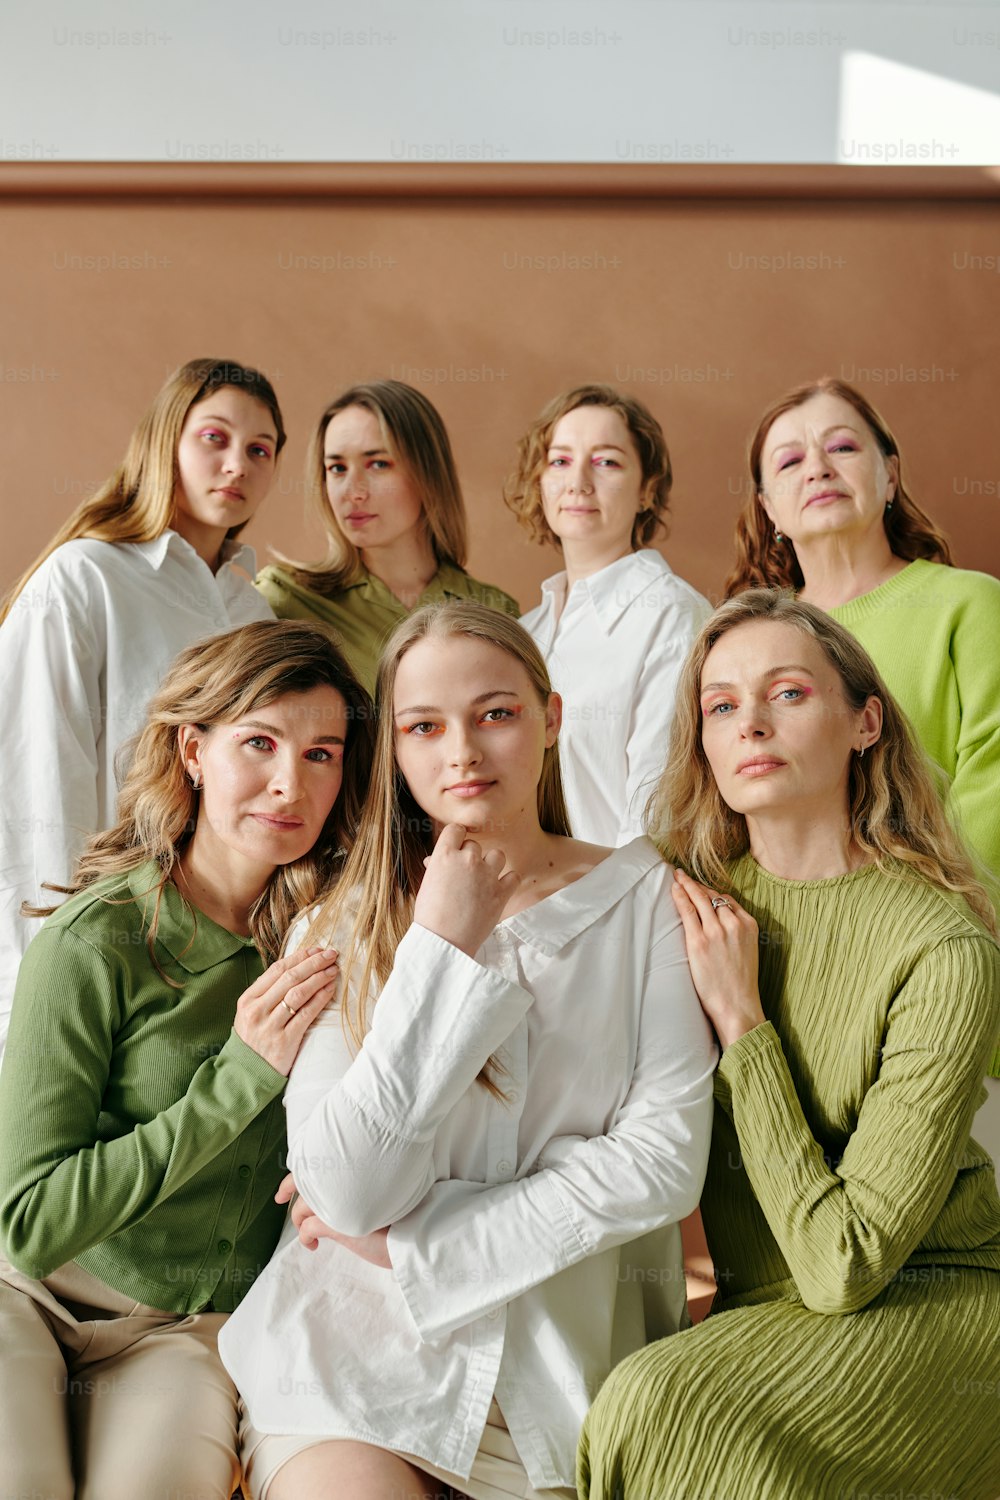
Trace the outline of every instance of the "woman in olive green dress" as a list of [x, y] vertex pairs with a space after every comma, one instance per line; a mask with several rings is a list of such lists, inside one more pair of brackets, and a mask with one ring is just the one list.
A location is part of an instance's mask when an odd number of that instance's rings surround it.
[[516, 601], [500, 589], [477, 581], [465, 572], [467, 517], [447, 431], [437, 410], [419, 391], [399, 381], [387, 380], [351, 387], [325, 408], [315, 431], [309, 457], [309, 479], [314, 507], [328, 536], [328, 554], [315, 565], [284, 560], [263, 570], [255, 581], [278, 617], [317, 620], [333, 626], [340, 635], [347, 661], [367, 692], [373, 693], [379, 653], [394, 626], [414, 609], [429, 603], [473, 599], [517, 617], [521, 612]]
[[993, 1500], [1000, 1494], [1000, 1205], [992, 1162], [969, 1133], [1000, 1024], [1000, 962], [993, 909], [943, 811], [940, 797], [905, 720], [861, 645], [824, 612], [774, 590], [748, 590], [719, 608], [702, 629], [682, 681], [668, 766], [653, 805], [651, 835], [679, 869], [671, 895], [683, 920], [694, 983], [721, 1045], [712, 1151], [701, 1208], [720, 1290], [706, 1322], [637, 1353], [613, 1371], [586, 1420], [579, 1457], [580, 1494], [594, 1500], [824, 1500], [917, 1495]]

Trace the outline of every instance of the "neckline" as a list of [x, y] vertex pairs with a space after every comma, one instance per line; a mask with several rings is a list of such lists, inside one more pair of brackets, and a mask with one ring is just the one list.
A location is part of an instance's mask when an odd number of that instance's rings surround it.
[[880, 868], [877, 862], [873, 860], [855, 869], [838, 875], [808, 879], [795, 879], [778, 875], [768, 870], [755, 859], [748, 850], [741, 858], [739, 863], [744, 865], [747, 869], [760, 875], [766, 883], [789, 889], [808, 890], [830, 889], [835, 886], [869, 877], [873, 871], [878, 872]]
[[887, 600], [899, 595], [906, 593], [927, 567], [941, 566], [941, 564], [934, 564], [925, 559], [914, 559], [898, 572], [874, 588], [840, 604], [831, 606], [827, 612], [836, 618], [841, 618], [845, 612], [855, 611], [865, 613], [876, 609]]

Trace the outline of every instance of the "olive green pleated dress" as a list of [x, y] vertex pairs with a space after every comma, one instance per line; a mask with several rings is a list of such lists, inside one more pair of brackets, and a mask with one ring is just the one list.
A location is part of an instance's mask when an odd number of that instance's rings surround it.
[[632, 1355], [611, 1374], [586, 1419], [579, 1455], [579, 1494], [589, 1500], [992, 1500], [1000, 1496], [1000, 1205], [993, 1165], [969, 1134], [985, 1069], [1000, 1028], [1000, 953], [961, 903], [912, 878], [868, 868], [831, 880], [804, 882], [773, 878], [746, 856], [732, 867], [732, 890], [761, 928], [761, 992], [766, 1021], [725, 1050], [718, 1074], [712, 1150], [702, 1209], [720, 1288], [707, 1322]]

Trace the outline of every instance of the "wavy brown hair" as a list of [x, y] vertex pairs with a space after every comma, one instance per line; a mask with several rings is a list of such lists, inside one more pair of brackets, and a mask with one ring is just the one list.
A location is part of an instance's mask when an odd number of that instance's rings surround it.
[[294, 561], [275, 552], [279, 562], [292, 573], [297, 583], [329, 597], [358, 579], [362, 572], [361, 552], [343, 532], [335, 519], [326, 491], [325, 442], [327, 428], [333, 416], [353, 406], [362, 407], [376, 416], [385, 445], [414, 485], [421, 502], [424, 528], [438, 563], [449, 563], [464, 570], [467, 554], [467, 516], [448, 433], [439, 412], [421, 392], [400, 381], [384, 380], [351, 386], [325, 408], [314, 430], [307, 461], [307, 490], [311, 508], [320, 521], [327, 538], [327, 553], [315, 564]]
[[870, 430], [885, 460], [895, 460], [897, 479], [893, 503], [883, 522], [892, 554], [907, 561], [922, 559], [953, 565], [948, 540], [907, 491], [902, 472], [902, 460], [897, 441], [883, 417], [855, 387], [833, 377], [824, 377], [797, 387], [771, 405], [762, 416], [748, 446], [749, 483], [747, 497], [737, 521], [735, 542], [736, 562], [724, 586], [726, 598], [751, 587], [803, 588], [804, 578], [791, 539], [778, 540], [774, 526], [760, 501], [763, 490], [761, 462], [766, 437], [777, 418], [822, 394], [837, 396], [852, 406]]
[[861, 757], [851, 756], [848, 785], [848, 806], [852, 843], [885, 870], [898, 874], [901, 868], [945, 891], [959, 893], [994, 938], [998, 933], [992, 903], [963, 843], [949, 821], [931, 767], [913, 737], [907, 719], [884, 684], [872, 660], [853, 636], [823, 611], [781, 590], [756, 588], [720, 604], [700, 631], [681, 676], [666, 769], [648, 807], [648, 833], [666, 857], [714, 888], [728, 888], [727, 865], [750, 848], [745, 817], [728, 806], [719, 791], [702, 744], [701, 681], [706, 659], [713, 646], [728, 632], [747, 623], [765, 621], [791, 625], [811, 638], [838, 674], [846, 704], [859, 711], [873, 695], [883, 704], [881, 737]]
[[[545, 706], [552, 690], [544, 660], [528, 632], [513, 618], [473, 601], [451, 601], [445, 604], [424, 606], [400, 622], [388, 640], [380, 660], [375, 696], [377, 729], [371, 780], [357, 836], [339, 881], [310, 923], [310, 934], [335, 935], [341, 947], [342, 994], [348, 998], [342, 1013], [348, 1037], [360, 1048], [370, 1023], [371, 989], [386, 984], [400, 942], [412, 924], [414, 903], [424, 872], [424, 858], [433, 851], [435, 838], [432, 820], [416, 802], [397, 765], [395, 752], [394, 687], [400, 661], [419, 640], [464, 637], [486, 642], [508, 653], [525, 668], [540, 705]], [[567, 836], [570, 832], [560, 776], [557, 743], [546, 749], [537, 790], [537, 809], [540, 826], [545, 832]], [[355, 969], [361, 971], [352, 996], [349, 981]], [[498, 1093], [485, 1072], [481, 1081]]]
[[[6, 595], [0, 608], [0, 624], [6, 617], [21, 591], [43, 562], [63, 543], [83, 538], [119, 543], [144, 543], [155, 539], [171, 526], [178, 478], [177, 447], [189, 409], [219, 388], [236, 387], [267, 407], [276, 425], [276, 458], [287, 439], [276, 395], [269, 381], [260, 372], [232, 361], [204, 358], [189, 361], [170, 376], [133, 432], [123, 461], [93, 496], [83, 501]], [[243, 529], [246, 521], [226, 532], [231, 540]]]
[[[117, 824], [91, 838], [78, 862], [71, 885], [48, 887], [71, 895], [104, 878], [131, 871], [154, 859], [162, 870], [146, 940], [152, 960], [161, 895], [196, 827], [200, 799], [184, 770], [177, 733], [183, 725], [195, 724], [202, 730], [237, 721], [282, 696], [328, 685], [340, 694], [347, 706], [348, 728], [341, 789], [316, 843], [306, 855], [277, 869], [250, 911], [250, 933], [268, 963], [276, 958], [295, 914], [322, 898], [353, 842], [366, 793], [374, 743], [372, 703], [342, 658], [334, 631], [309, 621], [259, 621], [195, 644], [179, 654], [150, 703], [146, 725], [120, 753], [121, 762], [130, 762], [119, 793]], [[24, 908], [24, 915], [47, 916], [54, 908]]]
[[545, 407], [519, 442], [517, 461], [504, 486], [504, 501], [532, 540], [561, 548], [561, 543], [545, 518], [540, 483], [554, 429], [560, 418], [582, 406], [600, 406], [616, 411], [625, 423], [637, 449], [641, 468], [643, 506], [633, 522], [631, 545], [633, 552], [648, 546], [659, 533], [666, 534], [672, 475], [671, 461], [662, 427], [642, 401], [605, 384], [584, 384], [558, 396]]

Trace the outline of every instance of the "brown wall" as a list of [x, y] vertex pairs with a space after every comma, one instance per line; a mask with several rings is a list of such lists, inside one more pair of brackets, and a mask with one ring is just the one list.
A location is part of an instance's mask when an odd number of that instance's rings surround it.
[[1, 586], [8, 586], [81, 496], [112, 468], [145, 404], [172, 368], [197, 354], [231, 357], [264, 368], [277, 387], [291, 436], [273, 493], [247, 535], [263, 558], [272, 544], [294, 555], [316, 555], [319, 535], [304, 517], [302, 472], [306, 437], [322, 405], [351, 381], [389, 375], [416, 383], [439, 406], [453, 436], [471, 514], [471, 571], [512, 591], [528, 608], [557, 557], [524, 541], [499, 496], [517, 437], [547, 398], [580, 380], [607, 380], [644, 397], [665, 426], [676, 472], [673, 532], [664, 549], [676, 570], [715, 596], [728, 566], [746, 436], [762, 406], [793, 383], [826, 371], [854, 381], [882, 408], [900, 439], [912, 490], [951, 535], [960, 564], [1000, 573], [1000, 457], [995, 440], [998, 225], [996, 174], [974, 170], [827, 168], [357, 168], [0, 167], [0, 205], [6, 330], [0, 349], [5, 444]]

